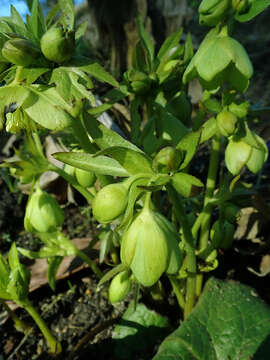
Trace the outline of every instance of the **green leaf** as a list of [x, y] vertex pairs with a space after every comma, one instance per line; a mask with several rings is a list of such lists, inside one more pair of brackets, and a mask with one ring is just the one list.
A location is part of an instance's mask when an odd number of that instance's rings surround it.
[[270, 4], [270, 0], [253, 0], [249, 2], [251, 5], [247, 13], [239, 14], [236, 13], [234, 17], [237, 20], [240, 22], [245, 22], [249, 21], [266, 9]]
[[47, 275], [49, 285], [53, 291], [55, 291], [56, 285], [56, 278], [57, 272], [61, 263], [63, 259], [63, 257], [59, 256], [54, 256], [47, 259], [48, 264]]
[[1, 128], [1, 123], [3, 124], [5, 121], [5, 113], [6, 109], [9, 109], [10, 105], [16, 104], [18, 108], [19, 107], [20, 107], [30, 94], [29, 90], [21, 86], [13, 86], [10, 85], [6, 86], [0, 87], [0, 130]]
[[167, 318], [158, 314], [154, 311], [150, 310], [143, 304], [138, 304], [134, 312], [134, 303], [131, 303], [119, 323], [115, 328], [112, 336], [115, 343], [115, 351], [114, 349], [115, 358], [119, 360], [133, 359], [140, 354], [142, 359], [145, 353], [154, 347], [154, 345], [168, 333], [169, 323]]
[[27, 297], [29, 289], [29, 283], [25, 281], [20, 270], [20, 268], [15, 268], [11, 273], [9, 277], [9, 282], [7, 287], [7, 291], [11, 296], [13, 301], [22, 301]]
[[20, 73], [18, 79], [18, 81], [20, 81], [24, 83], [25, 84], [30, 85], [36, 81], [39, 77], [46, 73], [50, 71], [52, 69], [46, 68], [26, 68], [24, 67]]
[[11, 271], [11, 272], [15, 270], [20, 267], [19, 257], [18, 256], [18, 252], [16, 246], [17, 245], [13, 242], [11, 247], [9, 251], [8, 258], [9, 264]]
[[124, 177], [128, 177], [130, 174], [115, 160], [105, 156], [95, 156], [85, 153], [74, 153], [61, 152], [53, 154], [56, 159], [75, 167], [88, 171], [92, 171], [97, 174]]
[[59, 95], [54, 87], [50, 87], [41, 85], [34, 85], [27, 87], [31, 92], [31, 96], [28, 97], [27, 101], [24, 102], [23, 108], [30, 118], [42, 126], [48, 129], [53, 130], [60, 130], [65, 128], [71, 125], [72, 121], [72, 117], [69, 115], [68, 111], [72, 112], [72, 109]]
[[182, 324], [179, 328], [166, 338], [161, 345], [157, 354], [153, 360], [189, 360], [193, 359], [208, 360], [222, 360], [226, 359], [235, 360], [241, 359], [246, 360], [251, 359], [265, 339], [270, 335], [270, 310], [268, 306], [262, 302], [253, 289], [244, 285], [230, 281], [223, 281], [212, 278], [208, 281], [196, 307], [190, 315]]
[[103, 150], [99, 153], [102, 154], [107, 155], [111, 157], [117, 161], [129, 174], [148, 173], [153, 173], [151, 165], [151, 161], [144, 153], [135, 151], [127, 148], [118, 146], [114, 146]]
[[80, 39], [85, 33], [87, 29], [88, 23], [87, 19], [86, 21], [85, 21], [80, 24], [76, 30], [75, 37], [75, 39], [76, 41]]
[[70, 61], [70, 67], [76, 67], [85, 72], [91, 76], [102, 82], [107, 83], [113, 86], [117, 87], [121, 86], [119, 84], [110, 73], [109, 73], [98, 63], [92, 62], [89, 58], [79, 57]]
[[91, 137], [101, 150], [103, 150], [109, 147], [116, 146], [125, 147], [123, 148], [131, 149], [138, 152], [143, 152], [139, 148], [130, 142], [126, 140], [121, 136], [117, 133], [107, 127], [90, 114], [88, 113], [84, 113], [84, 123], [86, 128], [88, 132]]
[[173, 186], [177, 192], [181, 195], [185, 197], [190, 197], [192, 196], [197, 195], [199, 189], [196, 189], [204, 186], [202, 182], [197, 178], [191, 175], [184, 173], [177, 173], [175, 174], [174, 174], [171, 181]]
[[142, 121], [139, 109], [142, 104], [142, 102], [141, 98], [137, 97], [136, 97], [131, 101], [130, 105], [130, 109], [131, 127], [131, 139], [133, 143], [137, 143], [139, 138], [140, 130], [141, 123]]
[[215, 117], [212, 117], [206, 121], [201, 128], [201, 134], [200, 143], [202, 143], [208, 140], [212, 137], [217, 133], [217, 128], [216, 121]]
[[[17, 25], [23, 29], [27, 29], [26, 28], [25, 24], [22, 18], [16, 9], [13, 5], [10, 5], [10, 13], [11, 13], [10, 17], [12, 22]], [[20, 32], [19, 34], [21, 35]]]
[[163, 62], [166, 61], [172, 49], [178, 45], [181, 38], [183, 32], [183, 28], [179, 28], [176, 32], [173, 33], [169, 36], [167, 38], [163, 43], [157, 55], [158, 63], [155, 65], [158, 66]]
[[137, 20], [137, 23], [139, 35], [140, 39], [142, 42], [143, 43], [148, 55], [148, 60], [150, 68], [152, 68], [152, 66], [154, 58], [154, 46], [152, 41], [149, 35], [145, 29], [143, 25], [142, 18], [139, 16]]
[[60, 7], [58, 3], [53, 6], [52, 7], [48, 12], [46, 16], [45, 21], [47, 29], [49, 28], [57, 15], [60, 9]]
[[[8, 264], [6, 260], [3, 256], [4, 255], [0, 254], [0, 291], [3, 290], [5, 290], [8, 283], [9, 273], [10, 275], [10, 269]], [[0, 297], [1, 299], [1, 294]]]
[[98, 288], [99, 287], [103, 284], [108, 281], [113, 277], [120, 272], [121, 272], [126, 269], [126, 266], [123, 264], [119, 264], [110, 270], [106, 273], [105, 274], [101, 279], [98, 284]]
[[42, 11], [41, 5], [40, 5], [38, 0], [34, 0], [31, 7], [31, 12], [30, 16], [27, 17], [27, 23], [30, 30], [34, 35], [37, 40], [38, 44], [40, 39], [45, 32], [46, 28]]
[[62, 13], [58, 21], [65, 26], [70, 29], [73, 29], [74, 27], [75, 14], [74, 10], [73, 1], [71, 0], [58, 0], [58, 3], [60, 7], [61, 13]]
[[176, 147], [177, 149], [182, 151], [184, 155], [184, 160], [181, 164], [180, 169], [184, 169], [190, 162], [195, 154], [199, 145], [201, 136], [201, 130], [199, 130], [194, 132], [188, 133], [183, 137], [177, 145]]

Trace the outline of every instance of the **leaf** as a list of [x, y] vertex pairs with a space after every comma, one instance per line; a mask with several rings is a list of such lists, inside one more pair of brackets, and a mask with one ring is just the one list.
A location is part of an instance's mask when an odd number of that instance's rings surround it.
[[63, 259], [63, 257], [59, 256], [55, 256], [47, 259], [48, 265], [47, 272], [47, 276], [49, 285], [53, 291], [55, 291], [56, 285], [56, 275], [60, 265]]
[[141, 98], [137, 97], [136, 97], [131, 101], [130, 105], [130, 109], [131, 127], [131, 139], [133, 143], [137, 143], [138, 141], [139, 136], [140, 132], [140, 126], [142, 121], [141, 116], [139, 111], [140, 107], [142, 104]]
[[87, 29], [88, 23], [87, 19], [86, 21], [85, 21], [80, 24], [76, 30], [75, 37], [75, 39], [76, 41], [80, 39], [85, 33]]
[[183, 137], [177, 145], [176, 148], [184, 153], [184, 160], [181, 164], [180, 169], [184, 169], [190, 162], [195, 154], [199, 145], [201, 136], [201, 130], [199, 130], [194, 132], [188, 133]]
[[88, 113], [84, 113], [84, 123], [86, 128], [88, 132], [91, 137], [101, 150], [111, 147], [116, 146], [125, 147], [123, 148], [131, 149], [135, 151], [142, 152], [139, 148], [130, 142], [126, 140], [121, 136], [112, 130], [107, 127], [99, 121], [94, 117]]
[[45, 19], [46, 26], [48, 29], [51, 25], [53, 21], [58, 13], [60, 9], [59, 5], [58, 3], [51, 7], [51, 8], [48, 12]]
[[222, 360], [226, 359], [235, 360], [246, 360], [251, 359], [260, 346], [270, 334], [270, 310], [268, 306], [262, 302], [252, 288], [241, 284], [230, 281], [223, 281], [212, 278], [206, 283], [204, 291], [197, 305], [189, 316], [182, 324], [179, 328], [166, 338], [161, 345], [157, 354], [152, 360], [189, 360], [193, 359], [208, 360]]
[[27, 23], [30, 30], [34, 35], [38, 43], [40, 39], [45, 32], [46, 28], [42, 11], [41, 6], [38, 0], [34, 0], [31, 7], [31, 11], [30, 16], [27, 17]]
[[183, 32], [183, 28], [179, 28], [176, 32], [173, 33], [169, 36], [167, 38], [163, 43], [159, 51], [158, 50], [157, 59], [159, 60], [156, 66], [159, 66], [162, 62], [166, 61], [172, 49], [178, 45], [181, 38]]
[[150, 160], [144, 153], [135, 151], [127, 148], [118, 146], [114, 146], [103, 150], [100, 153], [111, 157], [117, 161], [129, 174], [148, 173], [154, 173], [152, 169]]
[[0, 87], [0, 130], [1, 128], [1, 123], [5, 123], [5, 111], [9, 110], [10, 112], [9, 108], [13, 105], [17, 105], [15, 106], [20, 107], [30, 94], [29, 90], [21, 86], [13, 86], [10, 85], [6, 86]]
[[[22, 29], [26, 29], [26, 27], [24, 22], [22, 18], [19, 13], [13, 5], [10, 5], [10, 13], [11, 13], [10, 17], [12, 22], [22, 28]], [[20, 32], [19, 34], [21, 35]]]
[[61, 152], [53, 154], [56, 159], [75, 167], [88, 171], [92, 171], [97, 174], [124, 177], [128, 177], [130, 174], [115, 160], [105, 156], [95, 156], [85, 153], [74, 153]]
[[7, 291], [15, 302], [19, 301], [23, 301], [27, 297], [29, 289], [28, 285], [30, 285], [28, 283], [24, 281], [24, 278], [23, 278], [19, 268], [15, 268], [11, 273], [9, 277], [9, 282], [7, 287]]
[[181, 195], [185, 197], [190, 197], [196, 195], [197, 195], [200, 190], [196, 189], [204, 186], [202, 182], [197, 178], [191, 175], [184, 173], [179, 172], [179, 173], [174, 174], [171, 181], [173, 186], [177, 192]]
[[270, 4], [270, 0], [252, 0], [250, 3], [251, 5], [247, 13], [241, 14], [237, 14], [237, 13], [234, 15], [235, 19], [239, 21], [240, 22], [245, 22], [249, 21], [266, 9]]
[[165, 336], [168, 332], [169, 323], [167, 318], [158, 314], [154, 311], [148, 309], [145, 305], [140, 303], [136, 305], [136, 309], [134, 312], [134, 303], [131, 303], [119, 323], [115, 328], [112, 335], [115, 345], [114, 354], [116, 359], [121, 360], [138, 358], [135, 356], [141, 354], [140, 359], [148, 350], [153, 348], [156, 343]]
[[99, 282], [97, 287], [99, 287], [103, 284], [108, 281], [113, 277], [120, 272], [121, 272], [126, 269], [126, 266], [123, 264], [119, 264], [109, 271], [103, 276]]
[[20, 267], [19, 257], [18, 256], [18, 252], [15, 243], [13, 242], [11, 247], [9, 251], [8, 258], [9, 265], [11, 270], [11, 272], [15, 270]]
[[143, 25], [142, 18], [139, 16], [137, 19], [137, 25], [140, 39], [142, 42], [143, 43], [148, 55], [148, 60], [150, 68], [152, 68], [152, 66], [154, 58], [154, 46], [152, 41], [149, 35], [146, 31]]
[[31, 91], [31, 96], [24, 103], [23, 108], [30, 118], [42, 126], [48, 129], [53, 130], [60, 130], [65, 128], [71, 125], [72, 121], [72, 117], [69, 115], [68, 111], [72, 111], [71, 107], [61, 98], [54, 87], [51, 87], [39, 85], [32, 85], [27, 88]]
[[39, 77], [48, 72], [52, 70], [48, 68], [27, 68], [23, 67], [21, 71], [18, 78], [18, 81], [22, 81], [25, 84], [30, 85], [36, 81]]
[[99, 64], [94, 62], [87, 58], [83, 57], [78, 57], [69, 62], [71, 67], [76, 67], [85, 72], [91, 76], [102, 82], [107, 83], [113, 86], [117, 87], [121, 86], [119, 84], [110, 73], [109, 73]]
[[216, 121], [215, 117], [212, 117], [206, 121], [202, 126], [201, 129], [201, 133], [200, 144], [208, 140], [212, 137], [217, 133], [217, 128]]
[[[10, 269], [8, 264], [6, 260], [0, 252], [0, 291], [3, 290], [5, 290], [8, 283], [9, 273], [10, 275]], [[0, 297], [1, 299], [1, 294]]]
[[74, 8], [72, 0], [58, 0], [58, 3], [62, 14], [61, 15], [59, 19], [59, 22], [69, 29], [73, 29], [74, 27], [74, 23], [75, 17]]

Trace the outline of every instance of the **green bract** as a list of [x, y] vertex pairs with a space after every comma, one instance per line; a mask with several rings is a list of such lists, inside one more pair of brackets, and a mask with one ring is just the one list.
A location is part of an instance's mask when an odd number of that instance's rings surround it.
[[145, 286], [151, 286], [157, 282], [161, 275], [165, 272], [172, 274], [176, 273], [180, 268], [182, 261], [182, 255], [179, 248], [179, 236], [173, 225], [161, 214], [150, 209], [147, 202], [142, 211], [137, 216], [126, 231], [123, 237], [121, 245], [121, 259], [124, 265], [130, 267], [138, 282]]
[[43, 233], [56, 231], [57, 227], [61, 226], [64, 220], [64, 216], [62, 211], [58, 203], [52, 196], [38, 188], [31, 196], [28, 202], [24, 219], [24, 226], [27, 231], [32, 232], [41, 232]]
[[85, 188], [93, 186], [96, 180], [96, 177], [94, 173], [90, 171], [87, 171], [77, 168], [75, 170], [75, 176], [79, 184]]
[[241, 91], [245, 91], [248, 86], [251, 77], [253, 73], [253, 68], [249, 58], [244, 48], [239, 42], [227, 35], [222, 33], [218, 34], [216, 29], [212, 29], [208, 34], [204, 40], [193, 58], [186, 69], [183, 76], [183, 82], [186, 83], [196, 77], [198, 77], [203, 86], [210, 91], [221, 86], [226, 82], [230, 84], [232, 88]]
[[232, 112], [228, 111], [223, 111], [219, 113], [216, 118], [217, 122], [217, 125], [219, 129], [221, 134], [226, 137], [233, 135], [236, 129], [237, 122], [237, 118]]
[[227, 11], [230, 5], [230, 0], [203, 0], [200, 5], [198, 10], [199, 12], [199, 22], [201, 25], [214, 26], [218, 24], [220, 22], [226, 17]]
[[247, 13], [250, 7], [250, 3], [249, 0], [232, 0], [232, 6], [234, 9], [236, 13], [242, 14]]
[[97, 194], [93, 202], [92, 206], [93, 212], [93, 216], [101, 223], [108, 223], [114, 220], [121, 215], [124, 211], [126, 207], [127, 203], [128, 187], [123, 183], [117, 183], [115, 184], [110, 184], [102, 188]]
[[33, 44], [28, 40], [20, 38], [16, 38], [8, 40], [4, 44], [2, 50], [2, 55], [7, 61], [20, 66], [28, 66], [35, 63], [37, 59], [41, 54], [39, 49]]
[[52, 27], [42, 36], [40, 44], [41, 44], [41, 48], [42, 52], [47, 59], [59, 63], [61, 63], [70, 59], [73, 53], [75, 46], [75, 35], [73, 31], [69, 31], [60, 27]]
[[130, 291], [131, 289], [132, 281], [130, 275], [130, 270], [126, 270], [119, 273], [115, 276], [111, 282], [109, 289], [109, 299], [111, 303], [113, 303], [121, 301], [125, 298]]

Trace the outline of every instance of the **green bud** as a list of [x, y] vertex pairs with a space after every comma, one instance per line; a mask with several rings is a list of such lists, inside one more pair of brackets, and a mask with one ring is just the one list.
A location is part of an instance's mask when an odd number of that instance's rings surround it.
[[234, 223], [239, 220], [239, 219], [241, 215], [241, 210], [237, 205], [228, 202], [224, 204], [224, 215], [225, 219], [229, 221], [229, 222], [233, 224]]
[[75, 47], [75, 35], [74, 31], [69, 30], [65, 29], [61, 26], [54, 27], [53, 26], [42, 36], [40, 44], [42, 52], [47, 59], [55, 62], [60, 63], [67, 61], [71, 58]]
[[95, 197], [92, 205], [93, 215], [98, 222], [102, 223], [108, 223], [114, 220], [118, 217], [124, 212], [127, 205], [128, 189], [125, 183], [118, 183], [114, 184], [110, 184], [104, 187], [99, 191]]
[[113, 279], [110, 284], [109, 291], [109, 300], [111, 303], [115, 303], [121, 301], [127, 296], [131, 289], [132, 283], [130, 272], [128, 269], [117, 274]]
[[32, 43], [28, 40], [19, 38], [15, 38], [9, 40], [4, 43], [2, 50], [2, 54], [5, 59], [10, 62], [19, 66], [28, 66], [35, 63], [38, 58], [41, 54], [38, 48]]
[[233, 175], [237, 175], [247, 163], [250, 157], [252, 152], [252, 148], [250, 145], [243, 141], [236, 141], [232, 139], [231, 139], [228, 144], [225, 151], [225, 162], [228, 169]]
[[64, 220], [64, 216], [62, 211], [57, 201], [49, 194], [38, 188], [31, 196], [28, 201], [25, 214], [24, 221], [24, 226], [26, 231], [33, 232], [40, 232], [44, 233], [56, 231], [57, 227], [61, 226]]
[[199, 22], [201, 25], [214, 26], [218, 24], [220, 22], [225, 18], [230, 4], [230, 0], [203, 0], [200, 5], [198, 10], [199, 12]]
[[232, 0], [232, 6], [236, 13], [241, 14], [247, 13], [250, 7], [250, 5], [249, 0]]
[[155, 157], [153, 161], [153, 168], [158, 172], [162, 173], [166, 173], [174, 171], [178, 168], [183, 158], [182, 153], [178, 150], [171, 146], [167, 146], [159, 151], [157, 155]]
[[180, 269], [182, 262], [182, 255], [178, 244], [179, 240], [179, 235], [173, 225], [161, 214], [150, 209], [147, 202], [143, 209], [136, 217], [124, 234], [121, 244], [121, 261], [128, 267], [130, 267], [137, 280], [144, 286], [151, 286], [156, 283], [164, 272], [171, 274], [175, 273]]
[[232, 112], [228, 111], [223, 111], [219, 113], [216, 118], [217, 122], [217, 125], [219, 129], [221, 134], [226, 137], [233, 135], [235, 133], [237, 122], [237, 118]]
[[227, 249], [231, 247], [233, 241], [235, 228], [233, 224], [232, 224], [226, 220], [221, 223], [218, 219], [213, 225], [211, 229], [210, 236], [212, 241], [215, 248], [220, 248]]
[[87, 171], [77, 168], [75, 170], [75, 176], [79, 184], [85, 188], [93, 186], [96, 180], [96, 177], [94, 173], [90, 171]]
[[128, 71], [126, 77], [128, 80], [133, 91], [137, 94], [143, 94], [147, 92], [150, 88], [151, 86], [152, 80], [149, 75], [137, 70], [132, 69]]

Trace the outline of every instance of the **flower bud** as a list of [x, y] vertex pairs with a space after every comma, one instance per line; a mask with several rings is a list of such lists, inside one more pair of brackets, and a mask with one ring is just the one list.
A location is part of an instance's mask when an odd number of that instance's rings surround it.
[[125, 270], [117, 274], [113, 279], [110, 284], [109, 291], [109, 301], [112, 303], [118, 302], [123, 300], [131, 290], [132, 282], [129, 270]]
[[223, 111], [219, 113], [216, 118], [217, 122], [217, 125], [219, 129], [221, 134], [226, 137], [233, 135], [236, 129], [237, 121], [237, 117], [231, 112], [227, 111]]
[[236, 13], [241, 14], [247, 13], [250, 7], [250, 4], [248, 0], [232, 0], [232, 6]]
[[96, 180], [96, 177], [94, 173], [90, 171], [87, 171], [77, 168], [75, 170], [75, 176], [79, 184], [85, 188], [93, 186]]
[[64, 216], [62, 211], [57, 201], [49, 193], [45, 192], [38, 188], [31, 196], [28, 202], [26, 209], [24, 220], [24, 226], [26, 231], [33, 232], [43, 232], [43, 233], [56, 231], [57, 227], [61, 226], [64, 220]]
[[262, 168], [268, 156], [268, 149], [262, 138], [261, 139], [258, 135], [254, 134], [256, 140], [258, 145], [258, 147], [252, 147], [252, 150], [251, 155], [248, 160], [246, 164], [248, 168], [251, 172], [255, 174], [259, 172]]
[[224, 204], [224, 215], [225, 219], [229, 221], [229, 222], [233, 224], [234, 223], [239, 220], [239, 219], [241, 215], [241, 210], [237, 205], [228, 202]]
[[200, 5], [198, 10], [199, 12], [199, 21], [200, 25], [215, 26], [225, 18], [228, 9], [230, 4], [230, 0], [203, 0]]
[[182, 263], [182, 255], [178, 244], [179, 240], [179, 235], [173, 225], [162, 215], [150, 209], [147, 203], [131, 224], [124, 234], [121, 244], [121, 260], [126, 266], [130, 267], [137, 280], [144, 286], [151, 286], [156, 283], [164, 272], [171, 274], [175, 273], [179, 270]]
[[220, 248], [227, 249], [231, 247], [233, 241], [235, 228], [233, 224], [232, 224], [226, 220], [221, 223], [218, 219], [213, 225], [210, 234], [211, 239], [215, 248]]
[[37, 59], [41, 54], [38, 48], [28, 40], [20, 38], [14, 38], [5, 42], [2, 49], [2, 55], [7, 61], [20, 66], [28, 66], [36, 62]]
[[96, 195], [92, 205], [93, 215], [98, 222], [102, 223], [108, 223], [114, 220], [118, 217], [124, 212], [127, 205], [128, 189], [125, 183], [117, 183], [115, 184], [110, 184], [102, 188]]
[[177, 170], [177, 169], [181, 162], [182, 158], [182, 153], [178, 150], [174, 148], [171, 146], [167, 146], [160, 150], [153, 160], [153, 168], [158, 172], [162, 173], [166, 173]]
[[42, 36], [40, 44], [41, 44], [41, 49], [43, 54], [47, 59], [55, 62], [60, 63], [67, 61], [71, 58], [75, 47], [75, 36], [74, 31], [69, 31], [61, 26], [52, 27]]
[[233, 175], [238, 175], [241, 170], [247, 163], [251, 155], [252, 149], [250, 145], [243, 141], [235, 141], [231, 139], [228, 144], [225, 151], [225, 162], [228, 169]]
[[152, 79], [146, 74], [140, 71], [131, 69], [132, 70], [129, 70], [127, 74], [127, 78], [133, 91], [137, 94], [143, 94], [147, 92], [150, 88], [151, 87]]

